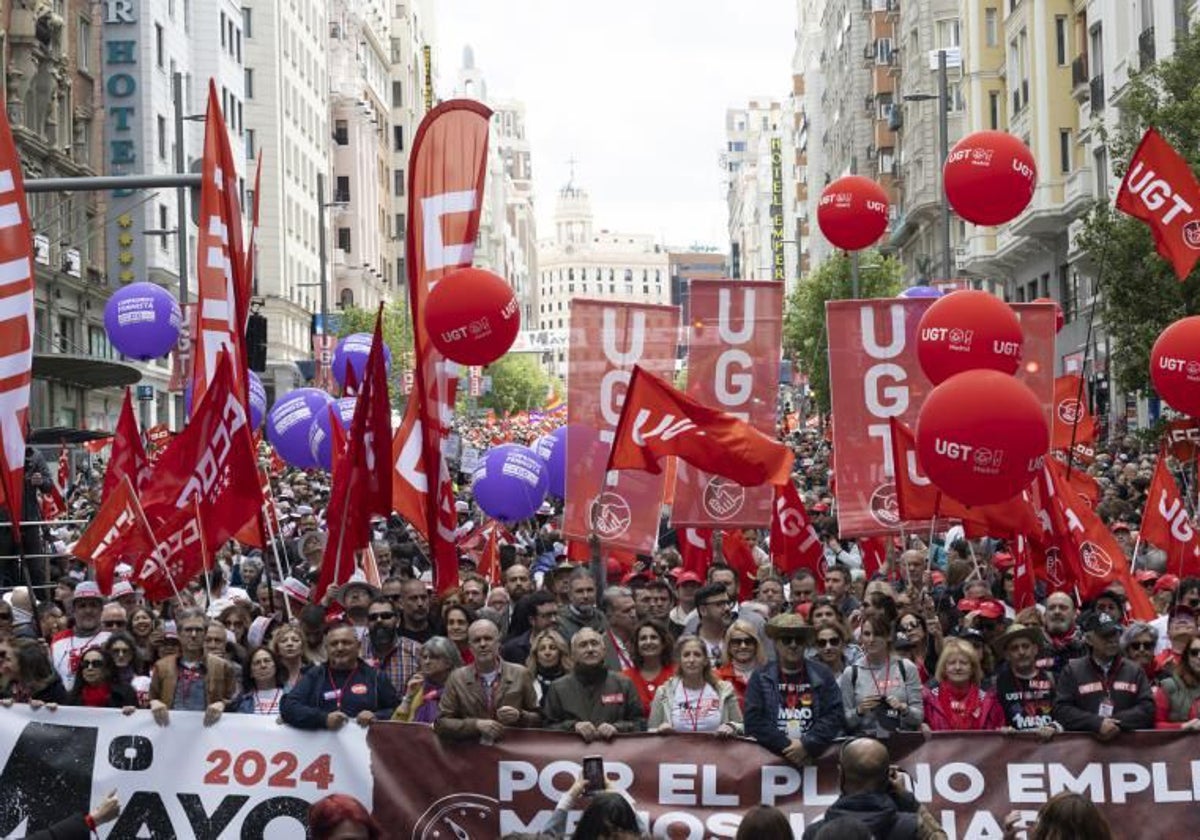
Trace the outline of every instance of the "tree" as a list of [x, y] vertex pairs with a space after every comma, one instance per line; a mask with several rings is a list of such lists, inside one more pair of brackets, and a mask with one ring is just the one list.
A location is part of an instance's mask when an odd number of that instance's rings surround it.
[[[1183, 283], [1178, 282], [1169, 263], [1157, 256], [1148, 226], [1118, 211], [1106, 200], [1095, 205], [1086, 218], [1077, 244], [1087, 252], [1099, 289], [1100, 315], [1114, 348], [1107, 359], [1117, 383], [1127, 392], [1152, 390], [1149, 377], [1149, 352], [1156, 337], [1169, 323], [1199, 310], [1200, 288], [1195, 272]], [[1132, 77], [1120, 106], [1121, 120], [1115, 135], [1105, 137], [1116, 178], [1123, 178], [1129, 161], [1146, 128], [1153, 125], [1196, 171], [1200, 160], [1200, 80], [1200, 31], [1192, 30], [1177, 37], [1174, 56]]]
[[[825, 415], [830, 411], [828, 349], [825, 325], [825, 302], [832, 300], [852, 298], [851, 259], [840, 252], [802, 279], [786, 301], [783, 331], [784, 352], [807, 378], [820, 412]], [[859, 282], [859, 298], [893, 297], [901, 288], [902, 265], [896, 260], [883, 257], [873, 250], [860, 255]]]
[[[391, 352], [392, 360], [389, 375], [389, 388], [393, 406], [398, 408], [403, 405], [404, 397], [402, 385], [404, 373], [412, 367], [413, 339], [409, 310], [405, 302], [396, 301], [385, 306], [383, 321], [383, 339]], [[339, 338], [356, 333], [373, 333], [377, 311], [353, 307], [343, 309], [337, 321], [337, 334]]]
[[482, 398], [484, 406], [500, 412], [514, 412], [541, 408], [545, 404], [552, 381], [541, 366], [536, 355], [527, 353], [509, 353], [488, 367], [486, 372], [492, 379], [492, 390]]

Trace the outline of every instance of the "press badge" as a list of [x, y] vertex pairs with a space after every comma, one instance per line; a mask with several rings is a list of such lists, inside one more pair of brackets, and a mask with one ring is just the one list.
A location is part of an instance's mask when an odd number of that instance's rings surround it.
[[1109, 698], [1100, 703], [1098, 711], [1098, 715], [1103, 718], [1111, 718], [1114, 713], [1114, 707], [1112, 702]]

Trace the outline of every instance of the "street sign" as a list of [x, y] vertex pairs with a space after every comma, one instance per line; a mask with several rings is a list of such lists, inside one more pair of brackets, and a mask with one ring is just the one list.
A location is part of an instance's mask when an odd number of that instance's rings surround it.
[[140, 401], [152, 401], [154, 398], [154, 390], [153, 385], [146, 385], [140, 384], [136, 386], [136, 398]]

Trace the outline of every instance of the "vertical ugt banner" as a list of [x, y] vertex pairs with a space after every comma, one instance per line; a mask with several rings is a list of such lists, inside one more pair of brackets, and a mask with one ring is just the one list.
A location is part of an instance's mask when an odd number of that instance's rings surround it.
[[[757, 282], [722, 280], [693, 280], [690, 285], [690, 310], [687, 395], [707, 405], [737, 416], [772, 438], [775, 434], [783, 303], [783, 285], [773, 281]], [[679, 460], [672, 516], [672, 525], [708, 527], [765, 527], [770, 524], [773, 496], [771, 486], [749, 488], [701, 471]]]
[[677, 307], [582, 300], [571, 301], [566, 496], [563, 530], [568, 538], [587, 539], [594, 532], [607, 546], [651, 554], [656, 545], [665, 476], [632, 470], [606, 473], [605, 468], [634, 364], [660, 377], [672, 379], [679, 318]]
[[[901, 523], [896, 502], [889, 419], [895, 417], [914, 429], [923, 400], [933, 387], [919, 365], [916, 346], [920, 319], [932, 301], [928, 299], [833, 300], [826, 304], [834, 442], [838, 525], [842, 537], [899, 534], [902, 528], [927, 528], [929, 523]], [[1052, 303], [1012, 304], [1023, 329], [1023, 348], [1017, 378], [1029, 386], [1041, 401], [1049, 424], [1053, 400], [1055, 315]], [[912, 477], [923, 484], [929, 480], [922, 475]]]

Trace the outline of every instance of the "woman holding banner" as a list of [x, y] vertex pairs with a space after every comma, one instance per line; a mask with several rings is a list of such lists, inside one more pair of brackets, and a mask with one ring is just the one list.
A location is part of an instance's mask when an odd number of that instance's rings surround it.
[[743, 732], [742, 712], [732, 684], [718, 679], [711, 666], [707, 644], [697, 636], [686, 636], [675, 645], [675, 657], [678, 662], [677, 673], [658, 689], [651, 706], [647, 730], [663, 734], [675, 732], [710, 732], [726, 738]]
[[442, 692], [451, 672], [464, 664], [457, 646], [445, 636], [434, 636], [425, 642], [420, 648], [420, 672], [407, 681], [406, 692], [393, 716], [393, 720], [433, 724], [437, 719]]
[[1179, 661], [1171, 675], [1164, 678], [1155, 691], [1156, 709], [1156, 729], [1179, 729], [1191, 731], [1200, 731], [1200, 636], [1187, 635]]
[[130, 685], [121, 679], [112, 656], [105, 649], [92, 648], [85, 651], [79, 661], [73, 687], [66, 697], [64, 705], [100, 708], [120, 708], [125, 715], [133, 714], [137, 706], [137, 695]]
[[745, 690], [750, 677], [756, 669], [766, 664], [767, 656], [764, 647], [753, 626], [748, 621], [738, 620], [733, 622], [727, 631], [722, 649], [722, 665], [716, 671], [717, 678], [729, 683], [735, 690], [740, 708], [744, 707]]
[[864, 660], [848, 667], [839, 679], [848, 733], [884, 737], [895, 731], [917, 731], [924, 719], [921, 686], [916, 666], [897, 656], [892, 649], [893, 628], [884, 611], [873, 611], [863, 617], [859, 640], [864, 652]]
[[970, 731], [997, 730], [1005, 726], [1005, 715], [993, 691], [985, 691], [981, 686], [983, 675], [980, 659], [973, 646], [957, 638], [952, 638], [945, 642], [935, 670], [937, 684], [924, 689], [923, 697], [925, 720], [922, 726], [923, 731]]
[[634, 636], [635, 643], [631, 651], [632, 666], [622, 671], [633, 683], [642, 701], [645, 712], [648, 717], [656, 690], [676, 673], [671, 650], [671, 636], [665, 625], [654, 619], [643, 619], [637, 626]]

